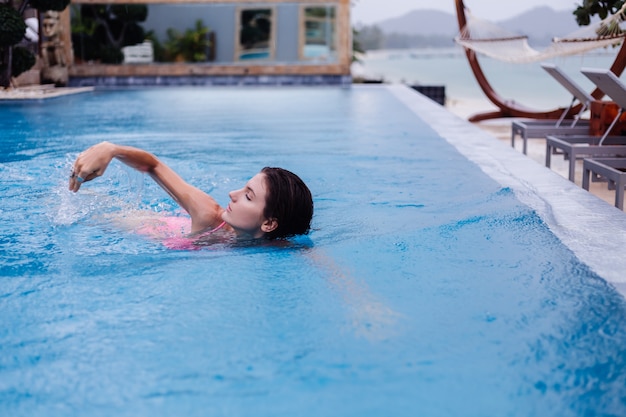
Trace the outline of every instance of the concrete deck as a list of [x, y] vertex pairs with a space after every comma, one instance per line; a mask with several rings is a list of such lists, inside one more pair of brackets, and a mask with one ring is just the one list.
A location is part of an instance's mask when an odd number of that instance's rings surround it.
[[[496, 119], [475, 123], [476, 126], [492, 135], [510, 147], [511, 129], [512, 119], [506, 119]], [[465, 103], [457, 101], [453, 101], [447, 104], [446, 108], [454, 114], [463, 119], [467, 119], [479, 110], [497, 110], [486, 99], [483, 101], [477, 101], [473, 103]], [[545, 166], [546, 141], [543, 139], [528, 139], [527, 157], [528, 157], [542, 166]], [[615, 200], [615, 192], [607, 189], [606, 184], [600, 183], [592, 183], [589, 191], [609, 204], [614, 206]], [[564, 160], [563, 156], [555, 155], [551, 161], [551, 170], [568, 179], [569, 162]], [[582, 187], [582, 161], [578, 161], [576, 165], [576, 174], [575, 183]], [[523, 140], [517, 136], [515, 143], [516, 147], [515, 149], [522, 153]]]
[[25, 86], [16, 88], [0, 89], [0, 101], [38, 100], [59, 97], [63, 96], [83, 93], [93, 91], [94, 87], [82, 87], [78, 88], [74, 87], [56, 87], [53, 85], [35, 85], [31, 86]]
[[[511, 126], [512, 119], [503, 119], [476, 123], [475, 125], [494, 136], [505, 144], [510, 146]], [[528, 139], [527, 155], [526, 156], [541, 165], [545, 167], [546, 139]], [[592, 183], [589, 192], [613, 206], [615, 202], [615, 190], [608, 190], [606, 183]], [[551, 159], [551, 170], [568, 179], [569, 160], [567, 161], [560, 155], [553, 155]], [[580, 160], [576, 162], [576, 171], [575, 184], [582, 187], [583, 162]], [[522, 153], [522, 145], [523, 141], [518, 137], [515, 144], [518, 152]]]

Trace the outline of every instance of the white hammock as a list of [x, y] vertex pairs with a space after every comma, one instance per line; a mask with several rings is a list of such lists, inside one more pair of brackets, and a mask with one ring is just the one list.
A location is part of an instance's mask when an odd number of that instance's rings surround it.
[[616, 13], [594, 24], [584, 27], [562, 38], [554, 38], [552, 44], [542, 51], [534, 49], [528, 45], [527, 37], [509, 32], [502, 28], [487, 21], [475, 18], [471, 14], [467, 13], [467, 24], [455, 39], [456, 42], [464, 47], [498, 60], [515, 63], [524, 63], [540, 61], [559, 56], [580, 54], [595, 49], [620, 44], [626, 34], [626, 4]]

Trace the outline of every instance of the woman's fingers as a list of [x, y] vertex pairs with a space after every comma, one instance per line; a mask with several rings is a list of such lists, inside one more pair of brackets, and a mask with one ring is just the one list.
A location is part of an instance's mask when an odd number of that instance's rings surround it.
[[82, 181], [79, 181], [79, 179], [78, 175], [74, 172], [73, 171], [70, 175], [69, 180], [69, 185], [68, 187], [70, 191], [77, 192], [81, 185]]
[[83, 183], [91, 180], [98, 176], [96, 173], [100, 170], [99, 166], [100, 164], [97, 157], [96, 146], [94, 146], [79, 154], [74, 163], [72, 171], [69, 180], [69, 189], [74, 192], [78, 191]]
[[69, 190], [75, 192], [77, 192], [82, 184], [84, 182], [87, 180], [85, 176], [75, 169], [72, 172], [69, 179]]
[[95, 145], [79, 154], [73, 166], [73, 169], [69, 179], [69, 189], [74, 192], [78, 191], [83, 183], [94, 179], [104, 174], [105, 171], [113, 156], [110, 150], [113, 145], [107, 142], [103, 142]]
[[83, 182], [89, 181], [96, 177], [95, 173], [97, 170], [90, 170], [83, 164], [82, 159], [84, 154], [80, 154], [77, 159], [75, 163], [69, 179], [69, 189], [74, 192], [78, 191]]
[[82, 183], [90, 181], [102, 175], [102, 173], [98, 170], [90, 172], [82, 170], [75, 169], [71, 174], [69, 180], [69, 190], [76, 192], [81, 188]]

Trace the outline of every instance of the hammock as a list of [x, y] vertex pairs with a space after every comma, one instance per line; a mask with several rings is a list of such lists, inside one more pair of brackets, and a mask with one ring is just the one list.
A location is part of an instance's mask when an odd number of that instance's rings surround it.
[[471, 14], [467, 13], [467, 22], [455, 40], [461, 46], [476, 52], [498, 60], [514, 63], [523, 63], [536, 62], [559, 56], [574, 55], [583, 53], [594, 49], [617, 45], [622, 42], [626, 34], [626, 2], [618, 12], [594, 24], [582, 28], [562, 38], [554, 38], [551, 45], [541, 51], [534, 49], [528, 44], [526, 36], [521, 36], [510, 32], [490, 22], [473, 17]]

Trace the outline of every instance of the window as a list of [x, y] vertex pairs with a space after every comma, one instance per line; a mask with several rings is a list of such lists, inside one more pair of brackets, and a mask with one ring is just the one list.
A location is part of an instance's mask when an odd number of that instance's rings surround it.
[[336, 49], [336, 10], [335, 6], [304, 6], [302, 9], [301, 30], [302, 36], [300, 56], [302, 60], [321, 61], [333, 61], [337, 60]]
[[238, 43], [236, 47], [235, 60], [269, 60], [273, 59], [274, 53], [274, 35], [273, 8], [248, 8], [244, 9], [239, 9], [238, 36]]

